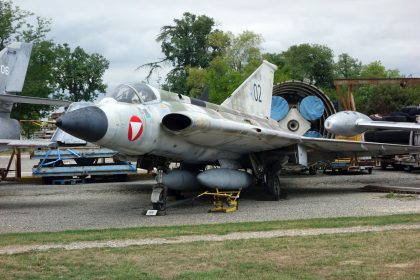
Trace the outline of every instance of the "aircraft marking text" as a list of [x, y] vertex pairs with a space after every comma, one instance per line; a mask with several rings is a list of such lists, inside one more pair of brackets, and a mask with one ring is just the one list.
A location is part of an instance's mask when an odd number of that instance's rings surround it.
[[8, 74], [9, 76], [9, 67], [4, 65], [0, 65], [0, 73], [7, 76]]
[[253, 88], [253, 92], [254, 100], [258, 102], [262, 102], [261, 97], [262, 90], [260, 84], [258, 84], [254, 83]]

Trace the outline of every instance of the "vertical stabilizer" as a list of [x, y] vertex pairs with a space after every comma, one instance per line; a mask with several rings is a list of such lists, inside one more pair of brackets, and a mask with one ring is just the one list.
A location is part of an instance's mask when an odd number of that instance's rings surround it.
[[14, 93], [21, 92], [23, 87], [30, 56], [32, 48], [32, 44], [28, 43], [14, 42], [5, 48], [0, 52], [0, 94], [9, 93]]
[[263, 64], [234, 91], [229, 98], [228, 98], [220, 105], [222, 106], [243, 112], [261, 117], [268, 118], [270, 117], [271, 111], [272, 93], [274, 76], [274, 71], [277, 70], [277, 66], [266, 61], [263, 61]]

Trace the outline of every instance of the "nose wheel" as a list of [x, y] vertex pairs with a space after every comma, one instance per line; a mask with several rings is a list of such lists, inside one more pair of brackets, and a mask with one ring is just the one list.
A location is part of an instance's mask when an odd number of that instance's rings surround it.
[[157, 183], [153, 188], [151, 196], [151, 200], [152, 206], [154, 210], [163, 211], [167, 210], [166, 209], [167, 193], [167, 188], [163, 183], [163, 170], [158, 170], [158, 173], [156, 178], [157, 182]]
[[167, 188], [163, 185], [161, 184], [157, 184], [159, 185], [154, 186], [152, 191], [151, 198], [152, 205], [154, 210], [163, 211], [166, 209], [167, 193]]

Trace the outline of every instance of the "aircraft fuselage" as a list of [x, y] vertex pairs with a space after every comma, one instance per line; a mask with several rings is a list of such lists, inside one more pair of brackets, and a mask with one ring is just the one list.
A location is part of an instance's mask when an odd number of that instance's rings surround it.
[[[108, 122], [108, 126], [105, 135], [94, 143], [117, 150], [121, 153], [131, 156], [152, 155], [165, 157], [176, 161], [199, 162], [210, 162], [225, 159], [237, 160], [243, 155], [256, 150], [260, 144], [253, 137], [249, 138], [246, 131], [241, 134], [225, 132], [223, 134], [215, 133], [200, 140], [199, 133], [201, 129], [211, 129], [205, 122], [209, 119], [224, 122], [231, 122], [238, 125], [254, 126], [258, 129], [263, 128], [276, 129], [277, 123], [269, 120], [245, 114], [216, 105], [165, 91], [152, 88], [157, 96], [159, 95], [158, 99], [145, 104], [139, 104], [120, 102], [111, 97], [106, 97], [96, 106], [105, 113]], [[164, 118], [169, 115], [174, 115], [179, 113], [190, 115], [197, 120], [198, 124], [193, 122], [180, 130], [172, 129], [171, 124], [165, 125]], [[182, 125], [179, 120], [175, 120], [175, 125]], [[232, 141], [236, 145], [229, 145]], [[243, 141], [239, 146], [238, 141]]]

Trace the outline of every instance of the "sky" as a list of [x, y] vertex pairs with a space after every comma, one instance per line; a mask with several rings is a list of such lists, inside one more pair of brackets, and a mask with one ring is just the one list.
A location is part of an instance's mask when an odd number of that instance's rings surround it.
[[[420, 0], [385, 0], [381, 1], [357, 0], [296, 0], [292, 1], [274, 0], [235, 0], [231, 1], [223, 0], [105, 0], [13, 0], [13, 3], [23, 9], [52, 20], [51, 31], [48, 37], [58, 43], [68, 43], [72, 48], [79, 46], [91, 53], [96, 52], [102, 55], [110, 61], [110, 66], [103, 77], [110, 90], [120, 83], [145, 80], [146, 71], [134, 71], [138, 66], [150, 62], [156, 61], [164, 57], [159, 44], [156, 40], [162, 26], [174, 24], [173, 19], [182, 17], [184, 12], [212, 17], [217, 24], [217, 28], [226, 31], [230, 31], [237, 35], [246, 29], [261, 34], [264, 39], [262, 46], [264, 52], [283, 52], [293, 45], [304, 43], [328, 45], [334, 52], [335, 57], [344, 52], [366, 64], [379, 59], [388, 70], [398, 68], [402, 74], [420, 78]], [[158, 77], [165, 78], [166, 73], [163, 69], [152, 81], [156, 86]]]

